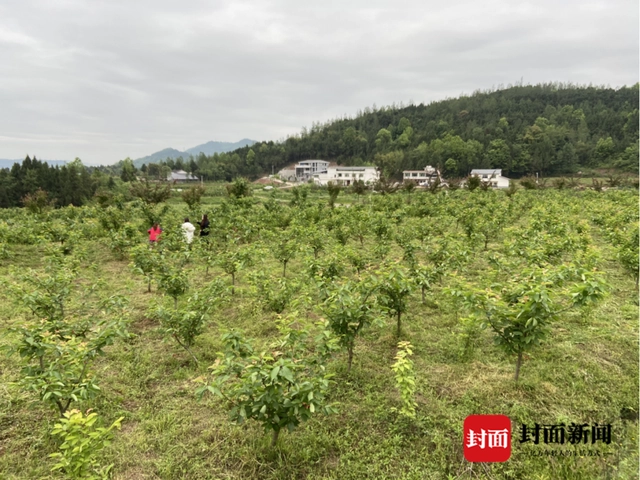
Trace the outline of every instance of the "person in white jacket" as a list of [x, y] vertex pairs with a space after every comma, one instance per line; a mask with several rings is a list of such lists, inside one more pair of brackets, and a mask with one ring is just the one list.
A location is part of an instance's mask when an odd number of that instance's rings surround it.
[[191, 244], [194, 238], [195, 226], [191, 223], [190, 222], [188, 218], [185, 218], [183, 223], [181, 227], [182, 228], [186, 243]]

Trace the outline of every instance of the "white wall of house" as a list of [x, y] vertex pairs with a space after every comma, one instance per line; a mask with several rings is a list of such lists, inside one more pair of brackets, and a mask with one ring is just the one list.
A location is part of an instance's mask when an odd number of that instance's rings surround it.
[[411, 170], [403, 171], [403, 181], [413, 181], [419, 184], [423, 185], [428, 184], [436, 179], [441, 179], [439, 171], [433, 167], [428, 165], [422, 170]]
[[320, 160], [306, 160], [298, 162], [295, 166], [295, 175], [298, 180], [307, 180], [315, 174], [322, 173], [326, 172], [328, 167], [329, 163], [328, 161]]
[[335, 166], [333, 167], [328, 167], [326, 173], [315, 174], [313, 177], [315, 183], [321, 185], [326, 185], [331, 181], [341, 185], [348, 186], [357, 180], [361, 180], [368, 184], [375, 182], [379, 179], [379, 173], [375, 167], [366, 166], [358, 167], [345, 167]]
[[508, 188], [509, 186], [510, 179], [506, 177], [502, 176], [501, 169], [473, 169], [470, 175], [480, 177], [482, 181], [491, 183], [492, 188]]

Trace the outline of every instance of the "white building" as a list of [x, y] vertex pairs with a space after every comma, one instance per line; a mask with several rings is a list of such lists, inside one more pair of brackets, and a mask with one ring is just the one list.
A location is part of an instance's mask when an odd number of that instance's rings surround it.
[[502, 169], [473, 169], [469, 175], [474, 176], [480, 177], [483, 182], [490, 182], [492, 188], [508, 188], [509, 186], [510, 179], [502, 176]]
[[403, 171], [403, 181], [412, 181], [424, 186], [430, 185], [432, 181], [438, 180], [442, 181], [439, 171], [433, 167], [428, 165], [422, 170], [411, 170]]
[[332, 167], [327, 167], [327, 172], [313, 175], [313, 179], [316, 184], [323, 185], [327, 185], [329, 181], [345, 186], [351, 185], [354, 181], [359, 180], [363, 181], [365, 184], [369, 184], [379, 180], [379, 173], [376, 167], [370, 166], [355, 166], [351, 167], [341, 166], [334, 166]]
[[299, 162], [295, 166], [295, 176], [298, 181], [306, 181], [313, 177], [315, 174], [326, 173], [328, 166], [330, 162], [322, 160], [305, 160]]

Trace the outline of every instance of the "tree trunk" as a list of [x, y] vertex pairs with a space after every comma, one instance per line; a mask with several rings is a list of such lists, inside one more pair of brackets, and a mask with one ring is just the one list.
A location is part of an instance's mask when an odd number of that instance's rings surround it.
[[516, 383], [518, 381], [520, 370], [522, 362], [522, 356], [523, 356], [522, 352], [519, 352], [518, 355], [516, 365], [515, 376], [514, 378]]
[[349, 374], [352, 366], [353, 354], [353, 345], [350, 345], [348, 348], [348, 367], [347, 374]]
[[235, 273], [233, 273], [231, 274], [232, 282], [232, 287], [231, 292], [233, 296], [235, 293]]
[[398, 338], [400, 336], [401, 328], [401, 311], [398, 311], [397, 316], [397, 334]]
[[151, 278], [149, 278], [148, 281], [148, 289], [147, 293], [151, 293]]
[[198, 365], [199, 365], [198, 359], [188, 347], [187, 345], [182, 343], [175, 333], [173, 336], [177, 343], [189, 353], [194, 360], [197, 366]]
[[60, 417], [64, 417], [64, 414], [66, 411], [61, 403], [57, 398], [55, 401], [55, 402], [58, 407], [60, 413]]
[[272, 432], [272, 438], [270, 447], [272, 448], [276, 446], [277, 443], [280, 430], [281, 429], [274, 429]]
[[425, 288], [423, 285], [421, 289], [422, 302], [424, 305], [425, 301]]

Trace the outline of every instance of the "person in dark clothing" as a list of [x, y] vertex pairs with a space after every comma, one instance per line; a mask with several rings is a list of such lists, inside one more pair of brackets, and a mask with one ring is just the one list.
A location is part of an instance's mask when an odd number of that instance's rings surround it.
[[208, 218], [206, 214], [202, 215], [202, 219], [198, 224], [200, 227], [200, 235], [201, 237], [208, 236], [209, 234], [209, 222]]

